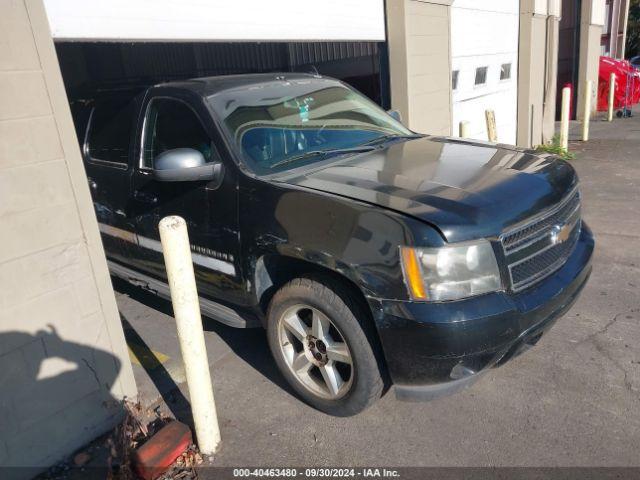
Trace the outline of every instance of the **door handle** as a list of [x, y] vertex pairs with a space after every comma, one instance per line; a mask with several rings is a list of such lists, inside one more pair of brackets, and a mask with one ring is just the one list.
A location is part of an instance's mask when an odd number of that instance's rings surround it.
[[143, 192], [136, 190], [133, 194], [133, 199], [141, 203], [152, 205], [156, 205], [158, 203], [158, 199], [155, 195], [144, 192]]

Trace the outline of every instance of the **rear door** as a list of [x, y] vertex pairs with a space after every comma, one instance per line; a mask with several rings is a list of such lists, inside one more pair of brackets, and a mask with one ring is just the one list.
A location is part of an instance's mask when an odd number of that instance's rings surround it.
[[132, 170], [129, 160], [135, 122], [136, 105], [132, 96], [103, 99], [96, 102], [91, 110], [83, 146], [83, 151], [87, 176], [106, 255], [110, 259], [127, 264], [135, 241], [135, 222], [128, 212], [128, 208]]
[[235, 168], [226, 168], [221, 183], [207, 181], [161, 182], [153, 178], [153, 159], [165, 151], [180, 148], [191, 148], [200, 151], [208, 162], [224, 162], [216, 145], [217, 134], [212, 120], [200, 100], [175, 90], [156, 90], [155, 94], [146, 99], [139, 125], [137, 164], [133, 172], [131, 201], [136, 223], [138, 250], [135, 256], [139, 269], [156, 278], [166, 281], [166, 274], [159, 236], [158, 222], [167, 215], [179, 215], [185, 219], [188, 226], [198, 290], [203, 296], [236, 304], [242, 303], [243, 298], [239, 256], [238, 206]]

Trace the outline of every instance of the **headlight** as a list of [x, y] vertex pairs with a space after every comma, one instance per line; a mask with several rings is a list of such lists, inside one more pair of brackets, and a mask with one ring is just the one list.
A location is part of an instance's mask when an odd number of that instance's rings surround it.
[[455, 245], [455, 244], [439, 248], [422, 248], [400, 247], [404, 278], [411, 296], [415, 300], [439, 301], [465, 298], [489, 292], [500, 290], [502, 286], [499, 271], [493, 250], [487, 239]]

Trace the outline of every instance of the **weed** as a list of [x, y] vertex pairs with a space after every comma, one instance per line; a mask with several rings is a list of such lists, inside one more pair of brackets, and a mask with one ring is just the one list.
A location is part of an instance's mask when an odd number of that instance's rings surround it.
[[570, 152], [566, 149], [563, 148], [560, 144], [560, 140], [558, 135], [555, 135], [550, 143], [540, 145], [536, 147], [536, 151], [540, 152], [544, 152], [556, 155], [561, 158], [565, 160], [571, 160], [575, 159], [575, 153]]

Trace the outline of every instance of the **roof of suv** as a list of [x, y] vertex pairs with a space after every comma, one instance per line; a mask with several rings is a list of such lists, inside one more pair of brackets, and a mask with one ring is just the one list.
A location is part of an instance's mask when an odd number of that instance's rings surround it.
[[187, 89], [204, 96], [212, 95], [227, 90], [234, 88], [251, 86], [276, 80], [291, 80], [316, 79], [333, 80], [328, 77], [312, 74], [283, 72], [281, 73], [247, 74], [216, 76], [196, 78], [183, 81], [175, 81], [158, 84], [154, 87], [173, 87]]

